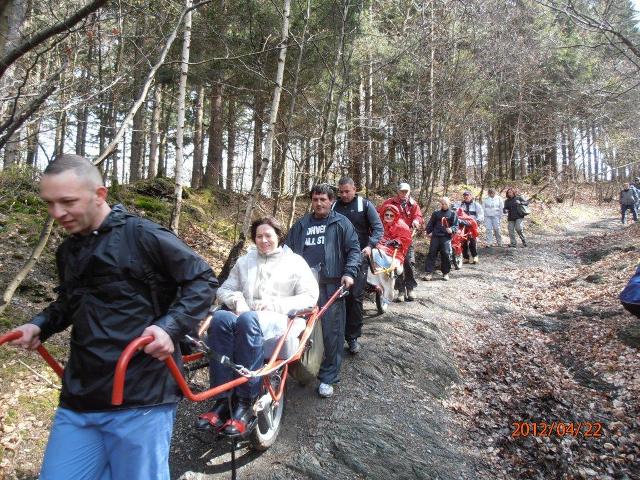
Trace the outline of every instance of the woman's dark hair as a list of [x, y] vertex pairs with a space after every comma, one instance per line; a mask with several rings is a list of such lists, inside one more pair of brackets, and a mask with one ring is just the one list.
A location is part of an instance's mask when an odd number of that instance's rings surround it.
[[320, 183], [322, 184], [317, 184], [313, 186], [310, 192], [310, 198], [312, 198], [314, 194], [319, 195], [325, 194], [328, 196], [329, 200], [333, 200], [335, 197], [335, 193], [333, 189], [329, 184], [325, 183]]
[[284, 231], [282, 226], [273, 216], [267, 216], [254, 220], [251, 225], [250, 228], [251, 239], [255, 242], [255, 240], [257, 233], [257, 228], [262, 225], [267, 225], [271, 226], [274, 230], [277, 236], [278, 240], [278, 247], [284, 242]]
[[517, 189], [514, 187], [508, 187], [506, 191], [506, 196], [508, 197], [510, 196], [508, 194], [510, 190], [513, 194], [513, 198], [514, 197], [518, 195]]

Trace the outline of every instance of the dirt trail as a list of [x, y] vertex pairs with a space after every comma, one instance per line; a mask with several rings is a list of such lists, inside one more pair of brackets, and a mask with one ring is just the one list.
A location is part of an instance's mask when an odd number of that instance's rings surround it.
[[[481, 248], [479, 265], [466, 265], [458, 272], [452, 272], [451, 281], [443, 282], [438, 274], [432, 282], [420, 282], [417, 301], [392, 305], [386, 314], [377, 317], [373, 302], [365, 302], [367, 308], [361, 353], [356, 356], [346, 354], [340, 383], [333, 398], [320, 400], [312, 387], [303, 388], [291, 381], [287, 396], [287, 409], [282, 430], [276, 445], [260, 456], [241, 446], [238, 451], [238, 478], [267, 479], [346, 479], [361, 478], [384, 479], [472, 479], [491, 474], [478, 446], [484, 439], [471, 436], [450, 414], [447, 408], [449, 388], [460, 380], [450, 341], [453, 327], [465, 321], [468, 328], [475, 320], [510, 315], [514, 310], [504, 296], [513, 293], [513, 277], [508, 272], [527, 267], [544, 268], [550, 275], [579, 262], [563, 248], [567, 240], [609, 229], [615, 224], [613, 219], [603, 219], [579, 229], [545, 235], [544, 239], [531, 235], [529, 248]], [[230, 478], [230, 456], [227, 444], [211, 443], [209, 436], [190, 433], [190, 426], [200, 406], [185, 404], [181, 405], [171, 461], [173, 478], [186, 479]], [[423, 259], [419, 258], [418, 266], [422, 269]]]

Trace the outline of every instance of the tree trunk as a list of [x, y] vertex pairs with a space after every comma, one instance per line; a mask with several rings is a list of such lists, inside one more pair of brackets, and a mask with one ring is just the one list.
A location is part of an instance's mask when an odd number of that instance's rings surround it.
[[255, 182], [260, 170], [263, 134], [263, 123], [265, 103], [263, 96], [260, 92], [256, 92], [254, 98], [254, 108], [253, 123], [254, 127], [253, 140], [253, 157], [252, 180], [252, 186]]
[[31, 124], [27, 126], [27, 144], [26, 149], [27, 153], [26, 158], [26, 164], [31, 167], [35, 167], [37, 164], [38, 156], [39, 136], [41, 123], [41, 119], [38, 119]]
[[205, 187], [210, 188], [214, 186], [223, 187], [222, 166], [222, 154], [223, 150], [222, 101], [223, 88], [221, 82], [215, 82], [212, 87], [211, 91], [210, 100], [211, 105], [210, 112], [209, 141], [208, 147], [207, 162], [204, 185]]
[[149, 157], [148, 178], [154, 178], [158, 175], [159, 155], [160, 124], [161, 120], [162, 106], [163, 88], [161, 84], [156, 84], [154, 91], [153, 110], [152, 108], [150, 135]]
[[226, 181], [226, 186], [227, 190], [232, 191], [234, 190], [234, 166], [236, 143], [236, 107], [235, 100], [232, 96], [228, 97], [227, 132], [227, 158]]
[[192, 0], [185, 0], [185, 8], [187, 12], [184, 21], [184, 35], [181, 60], [181, 69], [178, 96], [178, 109], [176, 137], [175, 187], [174, 193], [175, 197], [175, 202], [173, 211], [171, 217], [171, 228], [174, 233], [178, 235], [182, 201], [183, 178], [182, 180], [184, 157], [183, 144], [184, 134], [186, 91], [190, 50], [192, 15], [191, 9], [192, 5]]
[[194, 140], [193, 163], [191, 183], [191, 187], [196, 189], [201, 188], [203, 182], [204, 138], [204, 117], [205, 89], [203, 85], [198, 86], [195, 108], [195, 120]]

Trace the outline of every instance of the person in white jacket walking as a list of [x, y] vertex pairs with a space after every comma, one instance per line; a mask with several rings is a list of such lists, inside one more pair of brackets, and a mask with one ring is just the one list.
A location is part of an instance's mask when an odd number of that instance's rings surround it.
[[501, 248], [502, 244], [502, 240], [500, 232], [500, 228], [501, 218], [503, 214], [504, 204], [502, 197], [496, 195], [495, 189], [491, 188], [488, 191], [488, 196], [483, 200], [483, 204], [485, 219], [485, 223], [487, 238], [487, 246], [492, 246], [495, 234], [496, 245]]

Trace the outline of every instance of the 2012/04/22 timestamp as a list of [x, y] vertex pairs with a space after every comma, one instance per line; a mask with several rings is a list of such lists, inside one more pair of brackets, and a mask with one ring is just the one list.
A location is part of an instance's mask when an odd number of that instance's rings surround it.
[[602, 422], [563, 422], [559, 421], [547, 422], [535, 422], [517, 421], [511, 423], [513, 429], [511, 433], [511, 437], [527, 437], [531, 436], [546, 437], [556, 436], [560, 437], [569, 436], [578, 437], [578, 436], [587, 438], [592, 437], [598, 438], [602, 436]]

